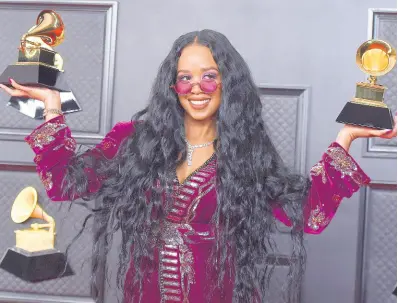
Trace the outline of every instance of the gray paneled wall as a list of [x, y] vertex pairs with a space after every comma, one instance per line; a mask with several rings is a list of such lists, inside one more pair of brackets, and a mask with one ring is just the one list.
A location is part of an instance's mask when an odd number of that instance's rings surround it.
[[361, 303], [391, 303], [396, 302], [396, 298], [391, 295], [392, 290], [394, 289], [396, 284], [397, 262], [397, 238], [396, 234], [397, 226], [397, 192], [395, 187], [380, 186], [372, 188], [368, 188], [364, 190], [363, 197], [365, 201], [361, 208], [362, 236], [363, 242], [360, 242], [359, 249], [359, 260], [363, 267], [359, 269], [359, 274], [356, 302]]

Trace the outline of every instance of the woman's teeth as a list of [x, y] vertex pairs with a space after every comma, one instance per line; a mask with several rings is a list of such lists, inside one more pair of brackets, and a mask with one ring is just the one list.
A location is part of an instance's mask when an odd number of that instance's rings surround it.
[[211, 101], [209, 100], [211, 99], [208, 99], [204, 100], [198, 101], [188, 100], [194, 105], [203, 105]]

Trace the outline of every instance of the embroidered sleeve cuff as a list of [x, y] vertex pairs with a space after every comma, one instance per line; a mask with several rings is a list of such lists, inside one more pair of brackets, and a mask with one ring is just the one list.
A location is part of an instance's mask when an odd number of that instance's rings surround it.
[[[65, 123], [65, 119], [64, 116], [58, 116], [44, 123], [39, 126], [29, 135], [24, 139], [30, 146], [36, 154], [40, 153], [44, 149], [57, 140], [63, 140], [65, 136], [65, 130], [70, 132], [69, 129]], [[62, 135], [61, 132], [64, 129], [64, 133]]]
[[328, 148], [324, 155], [323, 160], [331, 166], [337, 171], [340, 172], [342, 178], [347, 176], [353, 180], [358, 186], [368, 184], [371, 180], [368, 175], [364, 172], [358, 164], [345, 149], [336, 142], [333, 142]]

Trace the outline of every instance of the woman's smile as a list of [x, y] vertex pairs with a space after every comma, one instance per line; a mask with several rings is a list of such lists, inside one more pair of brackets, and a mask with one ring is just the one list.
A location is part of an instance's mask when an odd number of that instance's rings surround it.
[[209, 104], [211, 100], [211, 98], [200, 98], [202, 99], [196, 98], [189, 98], [188, 100], [192, 108], [196, 110], [201, 110], [207, 107]]

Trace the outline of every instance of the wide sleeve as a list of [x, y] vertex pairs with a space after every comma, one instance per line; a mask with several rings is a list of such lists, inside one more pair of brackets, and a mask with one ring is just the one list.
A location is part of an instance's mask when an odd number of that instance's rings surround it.
[[[363, 185], [368, 184], [371, 180], [364, 172], [353, 158], [336, 141], [330, 145], [320, 161], [310, 169], [311, 185], [306, 203], [304, 205], [304, 232], [312, 234], [319, 234], [328, 226], [335, 214], [343, 198], [349, 198]], [[279, 207], [274, 207], [274, 216], [286, 225], [291, 226], [291, 222], [285, 212]]]
[[114, 157], [123, 139], [132, 133], [134, 129], [134, 122], [119, 122], [113, 128], [98, 145], [93, 148], [86, 151], [80, 155], [77, 155], [76, 148], [76, 142], [71, 133], [70, 128], [66, 125], [64, 116], [57, 116], [36, 128], [25, 140], [30, 146], [35, 154], [34, 161], [36, 164], [36, 169], [50, 199], [54, 201], [74, 200], [80, 197], [74, 194], [72, 197], [63, 191], [63, 181], [65, 176], [72, 161], [77, 162], [84, 157], [84, 161], [79, 161], [84, 164], [80, 166], [86, 179], [83, 181], [87, 184], [84, 195], [97, 192], [101, 185], [101, 178], [90, 163], [94, 163], [97, 159], [110, 159]]

